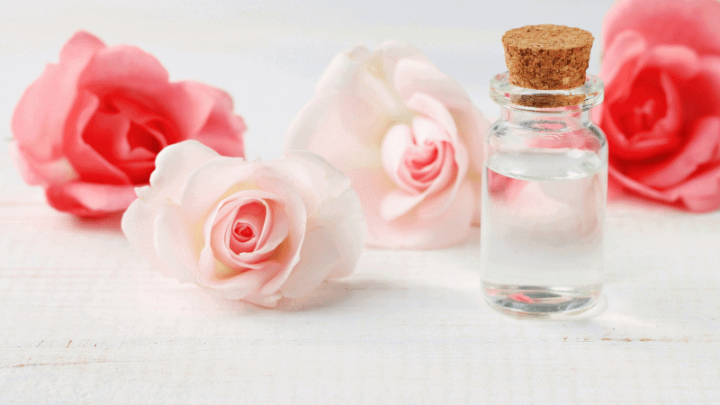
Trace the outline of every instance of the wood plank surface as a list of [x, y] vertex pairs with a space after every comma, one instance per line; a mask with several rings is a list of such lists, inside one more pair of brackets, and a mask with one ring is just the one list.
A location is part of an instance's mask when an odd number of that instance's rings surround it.
[[46, 206], [41, 190], [27, 187], [18, 179], [2, 149], [0, 212], [0, 404], [149, 404], [168, 403], [269, 404], [282, 403], [305, 404], [378, 403], [399, 404], [544, 403], [630, 404], [635, 403], [720, 403], [720, 213], [695, 215], [627, 201], [610, 205], [608, 225], [606, 301], [604, 311], [595, 317], [576, 321], [550, 322], [518, 320], [493, 312], [480, 300], [478, 274], [479, 232], [475, 232], [464, 245], [436, 252], [366, 250], [356, 272], [347, 279], [325, 283], [312, 295], [300, 301], [285, 301], [275, 310], [211, 298], [192, 285], [184, 285], [155, 273], [133, 252], [119, 230], [117, 217], [103, 220], [78, 220]]

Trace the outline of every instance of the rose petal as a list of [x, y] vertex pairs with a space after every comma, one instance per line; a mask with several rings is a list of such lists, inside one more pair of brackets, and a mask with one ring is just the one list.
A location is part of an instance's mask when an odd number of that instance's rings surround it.
[[[106, 158], [115, 161], [120, 160], [119, 157], [130, 153], [130, 148], [127, 141], [127, 134], [132, 123], [124, 116], [117, 114], [109, 114], [102, 112], [96, 112], [91, 118], [86, 126], [84, 139], [98, 152]], [[154, 154], [145, 157], [155, 158]]]
[[[603, 117], [603, 127], [608, 129], [606, 132], [611, 146], [613, 155], [621, 159], [636, 161], [643, 160], [671, 152], [677, 148], [682, 141], [679, 133], [682, 108], [680, 97], [674, 84], [665, 74], [661, 72], [659, 82], [666, 106], [665, 111], [665, 116], [654, 122], [651, 130], [634, 132], [632, 128], [620, 128], [617, 119], [631, 119], [636, 112], [630, 109], [636, 107], [631, 103], [616, 103], [611, 111]], [[642, 97], [645, 93], [635, 93], [635, 97]]]
[[[460, 141], [453, 119], [443, 104], [431, 97], [422, 93], [416, 93], [408, 101], [408, 106], [415, 111], [432, 118], [434, 122], [440, 123], [445, 129], [451, 140], [452, 150], [445, 150], [447, 158], [451, 152], [455, 165], [452, 173], [449, 166], [441, 170], [441, 174], [433, 185], [427, 190], [432, 193], [442, 188], [449, 181], [455, 180], [451, 191], [446, 195], [445, 204], [437, 206], [438, 213], [447, 208], [451, 202], [455, 197], [460, 184], [465, 178], [468, 171], [469, 156], [464, 143]], [[430, 211], [423, 211], [424, 215], [430, 215]], [[454, 177], [446, 177], [451, 175], [451, 172]]]
[[[136, 94], [139, 98], [143, 95], [157, 95], [169, 90], [168, 73], [156, 58], [150, 54], [134, 46], [120, 45], [101, 49], [87, 65], [79, 81], [79, 86], [84, 87], [101, 97], [118, 89], [122, 89], [125, 93]], [[145, 101], [156, 100], [155, 98], [144, 98]], [[160, 107], [157, 105], [148, 105], [149, 107]]]
[[[214, 250], [222, 249], [228, 256], [232, 257], [244, 253], [252, 253], [257, 246], [259, 237], [264, 229], [263, 225], [267, 224], [271, 230], [273, 219], [267, 203], [262, 200], [253, 200], [242, 201], [237, 204], [223, 204], [215, 220], [206, 222], [206, 228], [209, 223], [213, 224], [210, 239], [206, 238]], [[238, 224], [242, 224], [252, 232], [246, 240], [238, 240], [235, 229]], [[224, 263], [232, 268], [233, 261], [231, 260]], [[218, 251], [214, 255], [218, 258]]]
[[414, 145], [412, 130], [408, 125], [403, 124], [399, 124], [392, 127], [385, 136], [381, 148], [383, 164], [388, 176], [394, 181], [397, 186], [409, 193], [416, 193], [418, 189], [405, 179], [401, 178], [399, 174], [404, 161], [405, 151]]
[[[387, 70], [387, 56], [382, 50], [370, 53], [364, 46], [357, 46], [348, 52], [341, 53], [334, 58], [319, 81], [316, 88], [316, 97], [326, 97], [335, 94], [347, 94], [358, 107], [386, 114], [404, 114], [406, 110], [400, 98], [390, 82], [392, 70]], [[350, 112], [349, 116], [355, 115]]]
[[155, 247], [155, 218], [158, 216], [159, 208], [141, 199], [135, 199], [130, 205], [123, 215], [121, 225], [122, 230], [134, 250], [142, 255], [150, 264], [152, 268], [169, 277], [174, 277], [178, 279], [182, 282], [189, 282], [193, 281], [193, 276], [182, 269], [178, 267], [172, 268], [168, 267], [158, 256]]
[[[187, 132], [195, 135], [191, 138], [199, 141], [215, 150], [223, 156], [244, 157], [244, 143], [242, 135], [246, 129], [245, 123], [241, 117], [233, 113], [233, 102], [229, 95], [223, 91], [200, 83], [186, 82], [182, 84], [186, 91], [192, 92], [194, 100], [204, 99], [198, 96], [203, 91], [211, 101], [211, 107], [201, 127], [197, 131]], [[192, 114], [194, 109], [187, 110], [177, 109], [184, 117], [199, 116], [201, 114]]]
[[[220, 199], [240, 191], [259, 189], [275, 194], [284, 202], [285, 210], [291, 230], [286, 239], [287, 247], [282, 250], [283, 258], [273, 258], [283, 265], [261, 288], [260, 294], [272, 294], [277, 291], [299, 259], [298, 254], [304, 236], [307, 219], [307, 215], [303, 201], [291, 184], [284, 180], [282, 174], [268, 166], [264, 166], [257, 162], [238, 162], [237, 158], [218, 157], [210, 160], [189, 175], [181, 193], [180, 204], [187, 216], [190, 223], [200, 227]], [[207, 272], [212, 271], [204, 266], [211, 266], [207, 261], [200, 265]], [[228, 282], [247, 273], [246, 272], [222, 282]]]
[[[251, 270], [232, 277], [225, 280], [209, 279], [203, 279], [198, 281], [198, 285], [210, 294], [227, 299], [232, 299], [236, 300], [240, 299], [255, 303], [273, 301], [273, 297], [279, 298], [280, 294], [276, 291], [269, 293], [262, 292], [262, 286], [267, 284], [272, 277], [277, 275], [284, 268], [284, 264], [273, 262], [268, 262], [264, 268], [256, 270]], [[267, 299], [260, 298], [264, 296], [269, 298]], [[220, 266], [223, 264], [216, 262]], [[269, 306], [264, 304], [258, 304], [260, 305]]]
[[159, 200], [168, 199], [179, 205], [182, 188], [189, 174], [210, 160], [218, 156], [217, 152], [196, 141], [186, 141], [178, 144], [170, 145], [162, 150], [157, 156], [155, 164], [156, 168], [150, 177], [149, 181], [153, 191], [154, 199]]
[[663, 189], [674, 186], [686, 179], [702, 165], [716, 162], [720, 162], [720, 117], [707, 117], [696, 123], [694, 127], [690, 129], [688, 138], [683, 147], [675, 156], [657, 163], [643, 164], [638, 164], [628, 167], [624, 171], [625, 175], [634, 179], [640, 183], [653, 188]]
[[[437, 100], [426, 94], [422, 93], [414, 93], [407, 102], [407, 106], [415, 112], [421, 114], [429, 119], [419, 119], [416, 117], [413, 121], [414, 131], [417, 143], [421, 143], [427, 140], [433, 140], [448, 141], [454, 143], [458, 142], [457, 128], [452, 116], [444, 105]], [[427, 126], [427, 122], [433, 123], [441, 128], [439, 131], [434, 129], [423, 131], [423, 125]]]
[[468, 157], [467, 150], [464, 143], [460, 140], [455, 122], [452, 116], [444, 104], [429, 95], [421, 93], [416, 93], [411, 96], [407, 103], [408, 107], [417, 112], [429, 118], [434, 122], [440, 124], [444, 130], [444, 134], [448, 135], [454, 151], [456, 160], [462, 176], [464, 176], [468, 166]]
[[649, 187], [626, 176], [612, 166], [609, 167], [609, 174], [611, 179], [631, 191], [641, 196], [662, 202], [673, 204], [680, 204], [690, 211], [697, 212], [709, 212], [720, 208], [720, 167], [720, 163], [708, 168], [701, 174], [692, 177], [676, 187], [660, 191]]
[[[352, 273], [363, 251], [367, 234], [366, 225], [358, 195], [353, 188], [348, 187], [341, 195], [336, 198], [326, 201], [323, 206], [310, 223], [311, 227], [321, 227], [334, 236], [333, 241], [335, 250], [339, 256], [333, 263], [333, 268], [327, 277], [332, 278], [346, 277]], [[313, 260], [311, 256], [301, 253], [301, 257], [295, 271], [301, 271], [307, 267], [304, 259]]]
[[324, 281], [341, 258], [340, 254], [337, 250], [334, 240], [335, 235], [324, 228], [310, 229], [306, 235], [302, 248], [301, 257], [306, 259], [298, 262], [298, 263], [280, 288], [282, 295], [289, 298], [298, 298], [304, 296], [308, 293], [313, 290]]
[[[263, 261], [268, 259], [269, 255], [285, 240], [289, 233], [289, 224], [285, 212], [284, 207], [277, 202], [278, 196], [259, 190], [247, 190], [227, 198], [218, 204], [218, 206], [206, 220], [204, 228], [205, 244], [203, 251], [217, 258], [232, 270], [254, 269], [263, 267]], [[251, 201], [262, 203], [265, 208], [264, 223], [255, 226], [261, 232], [256, 239], [256, 247], [251, 252], [236, 253], [229, 249], [229, 243], [226, 234], [229, 223], [233, 221], [237, 209]]]
[[283, 296], [279, 293], [276, 293], [268, 295], [262, 295], [254, 293], [251, 293], [244, 296], [241, 300], [260, 306], [265, 307], [272, 308], [276, 307], [278, 300]]
[[239, 191], [255, 189], [254, 181], [263, 175], [263, 166], [258, 162], [244, 162], [240, 165], [236, 158], [218, 156], [207, 161], [199, 168], [188, 175], [181, 190], [179, 202], [188, 216], [189, 221], [194, 224], [201, 223], [220, 200]]
[[407, 150], [405, 154], [404, 164], [399, 168], [403, 170], [400, 173], [403, 180], [416, 183], [420, 186], [425, 186], [431, 184], [438, 176], [443, 166], [442, 160], [437, 158], [443, 156], [442, 150], [450, 146], [445, 142], [432, 143], [428, 142], [424, 145], [419, 145]]
[[76, 87], [79, 75], [95, 54], [106, 46], [99, 39], [83, 31], [75, 34], [64, 46], [60, 54], [60, 62], [56, 64], [48, 64], [42, 75], [26, 89], [16, 107], [12, 119], [12, 131], [16, 141], [24, 147], [24, 152], [29, 154], [38, 162], [54, 161], [60, 158], [66, 119], [72, 108], [77, 92]]
[[88, 66], [82, 77], [81, 84], [101, 97], [113, 97], [116, 103], [120, 101], [114, 93], [118, 88], [122, 89], [123, 98], [132, 97], [136, 107], [127, 109], [135, 122], [146, 122], [149, 116], [167, 117], [177, 127], [167, 128], [164, 134], [170, 144], [190, 138], [195, 138], [225, 154], [232, 156], [243, 156], [243, 146], [241, 136], [245, 129], [242, 119], [232, 114], [232, 102], [226, 93], [214, 88], [199, 83], [187, 82], [172, 84], [168, 83], [168, 74], [162, 65], [151, 55], [135, 47], [129, 46], [118, 46], [106, 49], [99, 53]]
[[135, 199], [134, 187], [130, 185], [115, 185], [97, 184], [80, 181], [72, 181], [64, 183], [50, 185], [45, 191], [48, 203], [55, 209], [83, 217], [94, 217], [125, 210], [128, 205]]
[[297, 188], [307, 208], [307, 229], [324, 229], [333, 236], [334, 251], [339, 255], [337, 259], [323, 256], [315, 257], [302, 252], [293, 273], [311, 271], [316, 260], [322, 259], [333, 263], [333, 268], [327, 277], [343, 277], [351, 273], [362, 251], [367, 233], [359, 199], [348, 178], [318, 155], [308, 152], [294, 152], [281, 159], [265, 163], [288, 177], [294, 179], [293, 183]]
[[89, 92], [83, 91], [78, 96], [75, 107], [69, 116], [63, 146], [63, 152], [84, 181], [102, 184], [132, 184], [130, 180], [126, 174], [113, 165], [94, 148], [82, 138], [88, 124], [97, 111], [99, 104], [99, 99]]
[[392, 221], [405, 214], [421, 202], [427, 197], [427, 193], [423, 192], [422, 194], [412, 194], [399, 190], [394, 190], [383, 197], [380, 208], [380, 212], [383, 219], [387, 221]]
[[308, 151], [294, 151], [279, 159], [265, 162], [266, 166], [281, 174], [286, 181], [291, 182], [307, 207], [308, 215], [313, 216], [330, 201], [340, 198], [351, 188], [350, 180], [340, 171], [319, 155]]
[[279, 257], [275, 256], [283, 265], [282, 269], [260, 289], [260, 294], [272, 294], [279, 290], [279, 289], [300, 260], [301, 248], [303, 245], [308, 224], [308, 214], [300, 196], [293, 193], [283, 197], [285, 202], [285, 212], [288, 222], [292, 225], [288, 234], [283, 243], [287, 243], [284, 248], [278, 250], [282, 252], [283, 256]]
[[720, 115], [720, 55], [716, 56], [705, 56], [700, 58], [698, 74], [691, 80], [684, 85], [683, 89], [688, 96], [684, 98], [685, 116], [687, 121], [695, 120], [708, 115]]
[[409, 100], [414, 94], [419, 93], [426, 94], [438, 101], [448, 109], [460, 108], [464, 108], [472, 104], [464, 89], [455, 81], [440, 71], [437, 67], [430, 63], [421, 61], [414, 59], [401, 59], [397, 64], [395, 68], [394, 81], [394, 85], [401, 97], [405, 100]]
[[354, 80], [361, 72], [365, 64], [372, 56], [371, 52], [364, 46], [359, 45], [346, 52], [341, 53], [335, 56], [326, 69], [316, 85], [315, 91], [317, 95], [329, 95], [345, 89], [352, 86]]
[[[273, 229], [273, 213], [266, 204], [262, 204], [262, 201], [255, 201], [254, 203], [244, 204], [236, 211], [236, 216], [230, 220], [225, 230], [224, 235], [225, 242], [232, 252], [237, 254], [241, 253], [252, 252], [257, 246], [259, 237], [264, 232], [268, 233], [267, 229]], [[250, 230], [250, 235], [247, 235], [247, 240], [240, 240], [239, 238], [247, 233], [241, 230], [239, 237], [236, 229], [238, 225], [243, 226], [245, 230]], [[263, 228], [263, 224], [268, 225]]]
[[671, 75], [674, 79], [686, 80], [696, 75], [700, 67], [699, 57], [696, 51], [689, 47], [680, 45], [658, 45], [644, 52], [637, 62], [635, 69], [636, 72], [641, 72], [646, 69], [655, 68], [661, 68], [664, 74]]
[[117, 167], [125, 173], [129, 173], [132, 180], [135, 184], [142, 184], [146, 183], [148, 179], [154, 170], [154, 161], [150, 159], [146, 160], [138, 161], [121, 162], [117, 164]]
[[651, 47], [657, 44], [673, 44], [690, 46], [701, 54], [706, 53], [720, 53], [720, 38], [717, 34], [717, 29], [720, 25], [720, 4], [714, 0], [655, 0], [651, 3], [643, 0], [620, 0], [613, 5], [606, 15], [603, 21], [603, 48], [607, 49], [612, 46], [616, 37], [626, 30], [633, 30], [639, 32], [646, 39]]
[[154, 223], [154, 244], [157, 255], [164, 264], [183, 279], [188, 275], [196, 280], [199, 273], [198, 262], [199, 247], [191, 234], [191, 224], [187, 221], [187, 217], [179, 206], [170, 202], [166, 202], [158, 207]]
[[391, 40], [383, 43], [380, 47], [378, 51], [384, 63], [387, 76], [391, 78], [396, 70], [396, 63], [401, 60], [415, 60], [424, 63], [431, 64], [428, 58], [417, 48], [406, 43]]
[[442, 204], [432, 204], [432, 210], [423, 210], [422, 216], [431, 216], [442, 213], [447, 207], [449, 203], [456, 195], [458, 186], [463, 179], [458, 180], [458, 171], [451, 147], [447, 147], [442, 149], [444, 155], [437, 157], [443, 164], [440, 174], [426, 190], [420, 194], [414, 193], [410, 193], [400, 190], [395, 190], [387, 194], [382, 200], [380, 211], [383, 218], [388, 221], [394, 220], [416, 207], [419, 203], [443, 189], [450, 183], [454, 183], [453, 187], [442, 194]]
[[620, 33], [610, 47], [605, 49], [600, 75], [607, 87], [605, 98], [605, 103], [600, 106], [607, 106], [608, 103], [618, 98], [623, 98], [628, 96], [627, 92], [621, 91], [611, 91], [615, 88], [620, 89], [629, 88], [636, 74], [633, 68], [637, 59], [647, 51], [647, 44], [644, 38], [638, 33], [634, 31], [629, 30]]
[[[137, 107], [134, 102], [123, 99], [122, 101], [113, 100], [114, 110], [108, 111], [109, 107], [101, 107], [94, 115], [83, 132], [83, 137], [91, 147], [113, 166], [125, 173], [133, 184], [146, 184], [149, 177], [154, 169], [154, 161], [158, 152], [168, 145], [168, 139], [177, 138], [175, 128], [163, 118], [156, 116], [145, 108]], [[137, 108], [143, 111], [132, 111]]]
[[[111, 138], [102, 127], [91, 133], [85, 133], [85, 140], [90, 136], [96, 138], [94, 145], [104, 146], [101, 152], [108, 149], [110, 153], [104, 155], [110, 160], [119, 161], [151, 157], [153, 158], [159, 151], [170, 143], [174, 143], [183, 140], [176, 133], [174, 126], [163, 116], [159, 115], [159, 111], [151, 110], [146, 106], [124, 94], [104, 98], [94, 120], [98, 119], [97, 115], [106, 116], [105, 119], [128, 122], [126, 132], [118, 131], [112, 127], [108, 128], [119, 133]], [[88, 130], [92, 130], [92, 121]], [[138, 129], [142, 129], [142, 133], [137, 133]]]
[[334, 166], [344, 168], [375, 167], [383, 166], [379, 146], [387, 129], [386, 125], [392, 118], [385, 115], [358, 116], [341, 116], [339, 104], [346, 102], [352, 105], [343, 94], [334, 94], [326, 97], [316, 97], [302, 109], [292, 123], [286, 137], [284, 150], [288, 152], [292, 151], [307, 150], [313, 151], [321, 156]]
[[122, 229], [135, 250], [141, 253], [151, 264], [155, 268], [167, 275], [172, 275], [183, 281], [189, 281], [195, 279], [195, 274], [188, 273], [179, 268], [168, 268], [157, 255], [154, 244], [155, 232], [155, 225], [154, 220], [159, 216], [160, 208], [169, 200], [177, 205], [181, 188], [188, 174], [207, 161], [217, 156], [216, 152], [205, 146], [195, 141], [187, 141], [182, 143], [168, 146], [160, 152], [156, 158], [156, 169], [150, 178], [150, 186], [136, 188], [135, 192], [139, 198], [132, 203], [123, 216], [122, 221]]
[[398, 63], [395, 78], [395, 86], [403, 98], [407, 100], [410, 108], [423, 114], [441, 123], [448, 119], [440, 117], [446, 114], [434, 107], [425, 107], [426, 101], [422, 96], [416, 96], [416, 94], [423, 94], [440, 104], [451, 118], [453, 123], [452, 127], [445, 125], [446, 128], [452, 132], [452, 128], [456, 128], [454, 132], [461, 140], [469, 154], [469, 162], [473, 172], [477, 174], [477, 180], [479, 181], [482, 168], [484, 134], [490, 124], [479, 110], [475, 107], [465, 91], [457, 82], [442, 73], [432, 64], [408, 60], [404, 60]]
[[[391, 222], [386, 221], [382, 216], [378, 205], [363, 204], [362, 208], [368, 227], [368, 236], [367, 246], [384, 248], [433, 249], [451, 246], [465, 239], [467, 235], [478, 198], [473, 193], [473, 189], [468, 180], [464, 181], [450, 207], [442, 212], [439, 216], [430, 219], [411, 216], [402, 216]], [[378, 181], [375, 174], [370, 171], [352, 171], [347, 173], [353, 182], [353, 186], [360, 197], [361, 201], [379, 201], [385, 194], [383, 181]]]
[[435, 143], [446, 142], [452, 144], [457, 140], [457, 137], [452, 137], [444, 127], [432, 120], [422, 116], [418, 116], [412, 119], [412, 130], [415, 145], [424, 145], [430, 143]]
[[67, 159], [63, 157], [57, 160], [45, 162], [39, 162], [35, 161], [31, 154], [20, 150], [17, 142], [13, 141], [9, 144], [8, 151], [9, 155], [24, 181], [31, 185], [38, 185], [47, 186], [50, 184], [61, 183], [79, 179], [79, 176]]
[[[339, 132], [345, 136], [355, 137], [357, 142], [364, 145], [379, 145], [390, 121], [401, 122], [406, 120], [411, 116], [386, 74], [380, 52], [369, 53], [362, 47], [358, 47], [349, 52], [338, 55], [325, 72], [318, 85], [315, 98], [301, 112], [293, 123], [288, 134], [287, 150], [301, 149], [301, 145], [305, 144], [319, 132], [330, 133], [337, 141]], [[329, 158], [327, 154], [321, 153], [324, 157]]]
[[[273, 277], [277, 277], [286, 268], [286, 264], [273, 261], [268, 261], [256, 269], [250, 269], [238, 274], [233, 270], [228, 268], [222, 263], [216, 260], [212, 263], [201, 258], [200, 264], [201, 280], [197, 284], [210, 293], [228, 299], [240, 299], [264, 306], [273, 306], [261, 302], [275, 302], [281, 295], [277, 290], [269, 293], [265, 292], [263, 286], [268, 284]], [[203, 256], [211, 260], [213, 256]], [[216, 277], [221, 273], [223, 277]], [[261, 297], [268, 297], [267, 299]]]
[[681, 185], [675, 190], [673, 194], [681, 196], [679, 198], [688, 210], [694, 212], [709, 212], [718, 210], [720, 207], [720, 170], [720, 164], [716, 164], [700, 175], [694, 177]]

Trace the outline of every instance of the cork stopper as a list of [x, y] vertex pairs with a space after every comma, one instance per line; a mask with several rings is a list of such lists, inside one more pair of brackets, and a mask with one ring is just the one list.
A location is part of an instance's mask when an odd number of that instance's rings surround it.
[[[565, 90], [582, 86], [585, 82], [592, 44], [594, 39], [591, 33], [581, 29], [556, 25], [539, 25], [527, 26], [507, 31], [502, 38], [510, 84], [524, 88], [542, 90]], [[583, 100], [577, 96], [549, 96], [539, 97], [525, 96], [520, 102], [524, 105], [539, 107], [555, 107], [571, 105]]]

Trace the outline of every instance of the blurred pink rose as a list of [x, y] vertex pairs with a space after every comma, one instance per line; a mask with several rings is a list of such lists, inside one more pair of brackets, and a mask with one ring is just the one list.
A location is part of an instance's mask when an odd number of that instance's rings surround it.
[[710, 211], [720, 207], [720, 3], [714, 0], [622, 0], [616, 3], [605, 17], [603, 39], [604, 57], [600, 76], [606, 83], [606, 96], [598, 122], [607, 135], [610, 149], [610, 185], [651, 199], [683, 207], [692, 211]]
[[459, 84], [441, 72], [419, 50], [407, 45], [389, 42], [372, 52], [362, 46], [337, 56], [327, 69], [317, 86], [315, 96], [299, 114], [291, 126], [286, 143], [286, 150], [309, 150], [319, 154], [349, 177], [360, 198], [368, 225], [369, 236], [368, 245], [375, 247], [420, 249], [445, 247], [463, 241], [472, 224], [479, 224], [479, 206], [483, 135], [488, 123]]
[[134, 186], [147, 184], [157, 153], [168, 145], [189, 139], [195, 139], [228, 156], [244, 156], [242, 135], [246, 128], [241, 117], [233, 114], [233, 104], [229, 95], [218, 89], [192, 82], [168, 83], [168, 72], [154, 57], [133, 46], [106, 47], [99, 39], [86, 32], [78, 32], [63, 46], [58, 64], [48, 64], [42, 75], [26, 90], [17, 106], [12, 119], [13, 142], [9, 150], [25, 182], [45, 187], [47, 200], [54, 208], [80, 216], [98, 216], [124, 210], [135, 197]]
[[243, 300], [264, 306], [274, 306], [281, 296], [293, 298], [304, 296], [327, 278], [341, 277], [350, 274], [356, 265], [364, 244], [365, 228], [357, 195], [350, 186], [349, 180], [320, 157], [308, 152], [296, 152], [281, 159], [265, 162], [246, 162], [240, 158], [222, 157], [212, 150], [195, 141], [187, 141], [166, 147], [157, 155], [156, 168], [150, 179], [150, 185], [136, 189], [138, 197], [123, 215], [122, 228], [132, 246], [146, 257], [155, 269], [181, 280], [195, 283], [210, 293], [226, 298]]

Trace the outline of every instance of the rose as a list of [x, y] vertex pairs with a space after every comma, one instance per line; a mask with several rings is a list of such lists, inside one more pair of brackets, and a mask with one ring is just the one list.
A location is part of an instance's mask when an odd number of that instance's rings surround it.
[[348, 275], [357, 263], [364, 242], [365, 230], [359, 201], [347, 178], [317, 155], [307, 152], [292, 153], [282, 159], [265, 162], [246, 162], [240, 158], [223, 157], [194, 140], [165, 147], [157, 156], [156, 168], [150, 179], [150, 185], [136, 189], [139, 198], [130, 205], [122, 218], [122, 229], [132, 246], [146, 257], [155, 269], [184, 281], [191, 281], [213, 294], [226, 298], [243, 300], [264, 306], [274, 306], [281, 296], [295, 298], [305, 295], [326, 279]]
[[63, 46], [58, 64], [49, 64], [43, 73], [24, 93], [15, 110], [12, 120], [14, 139], [9, 151], [26, 183], [45, 186], [47, 200], [54, 208], [80, 216], [96, 216], [124, 210], [135, 197], [134, 186], [147, 184], [157, 153], [168, 145], [188, 139], [197, 139], [224, 155], [243, 156], [242, 136], [245, 127], [241, 117], [233, 114], [233, 102], [225, 92], [202, 84], [187, 81], [168, 83], [168, 73], [154, 57], [133, 46], [106, 47], [98, 38], [84, 32], [78, 32]]
[[372, 52], [362, 46], [337, 56], [327, 69], [317, 86], [316, 95], [295, 119], [289, 131], [286, 144], [286, 150], [306, 149], [319, 154], [349, 177], [360, 198], [368, 226], [368, 246], [395, 248], [437, 248], [451, 245], [463, 240], [472, 224], [479, 224], [479, 203], [482, 162], [482, 135], [488, 124], [458, 83], [439, 71], [419, 50], [407, 45], [389, 42]]
[[600, 75], [606, 83], [606, 96], [598, 122], [608, 136], [610, 155], [609, 175], [613, 189], [621, 188], [647, 198], [683, 207], [692, 211], [710, 211], [720, 207], [720, 29], [720, 3], [714, 0], [621, 0], [609, 11], [604, 22], [604, 57]]

